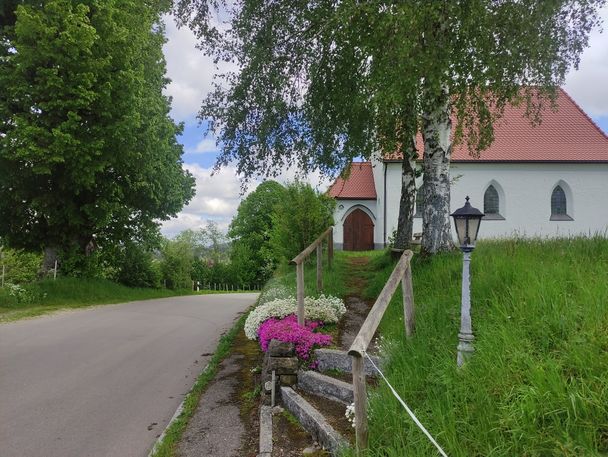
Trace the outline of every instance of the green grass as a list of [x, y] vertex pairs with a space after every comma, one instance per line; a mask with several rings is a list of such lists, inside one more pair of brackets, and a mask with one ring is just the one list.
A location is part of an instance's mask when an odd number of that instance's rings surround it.
[[[29, 284], [24, 287], [32, 299], [30, 303], [18, 303], [14, 298], [9, 296], [5, 289], [0, 289], [0, 322], [7, 322], [41, 315], [65, 309], [71, 309], [103, 304], [121, 303], [131, 301], [194, 294], [189, 290], [171, 290], [165, 289], [131, 288], [104, 279], [90, 279], [60, 278], [55, 281], [47, 280]], [[228, 293], [224, 292], [203, 291], [198, 294], [219, 293]]]
[[[198, 377], [194, 385], [185, 398], [182, 412], [170, 426], [165, 430], [165, 437], [153, 453], [154, 457], [175, 457], [177, 450], [177, 446], [187, 425], [189, 420], [196, 411], [200, 398], [217, 373], [220, 363], [231, 353], [233, 344], [238, 333], [243, 331], [244, 324], [247, 317], [248, 313], [244, 313], [238, 320], [231, 330], [221, 337], [216, 350], [207, 366]], [[256, 391], [249, 400], [253, 403], [253, 395], [259, 395]]]
[[[399, 288], [385, 315], [380, 330], [386, 341], [390, 357], [386, 372], [388, 379], [449, 456], [592, 456], [608, 454], [608, 239], [594, 238], [548, 241], [512, 240], [480, 243], [472, 257], [472, 314], [476, 353], [461, 370], [456, 367], [456, 348], [459, 325], [462, 256], [459, 252], [424, 259], [418, 256], [413, 259], [414, 291], [416, 307], [416, 334], [409, 342], [404, 339], [403, 314]], [[370, 456], [428, 456], [438, 454], [419, 429], [415, 426], [382, 381], [370, 396]], [[367, 296], [377, 297], [395, 263], [386, 257], [376, 257], [371, 261]]]

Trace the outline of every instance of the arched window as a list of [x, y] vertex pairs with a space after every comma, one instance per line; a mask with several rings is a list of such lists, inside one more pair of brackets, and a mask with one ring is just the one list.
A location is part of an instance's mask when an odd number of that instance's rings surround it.
[[497, 190], [494, 185], [489, 185], [484, 194], [484, 209], [485, 219], [505, 220], [504, 218], [500, 213], [500, 199], [499, 194]]
[[553, 190], [551, 197], [551, 215], [550, 220], [560, 220], [564, 221], [574, 220], [568, 215], [567, 208], [567, 199], [566, 194], [563, 188], [558, 184]]

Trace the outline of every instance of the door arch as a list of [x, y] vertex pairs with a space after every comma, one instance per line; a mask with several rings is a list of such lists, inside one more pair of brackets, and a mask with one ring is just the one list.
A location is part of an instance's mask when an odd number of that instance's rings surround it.
[[349, 251], [353, 251], [374, 250], [374, 225], [372, 220], [367, 213], [358, 208], [357, 208], [348, 215], [345, 220], [343, 226], [344, 240], [343, 249]]

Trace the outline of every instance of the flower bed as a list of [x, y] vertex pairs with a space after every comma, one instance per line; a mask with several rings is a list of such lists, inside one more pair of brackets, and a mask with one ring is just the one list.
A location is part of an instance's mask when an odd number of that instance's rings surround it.
[[[249, 339], [254, 340], [258, 338], [258, 333], [261, 326], [265, 321], [271, 318], [275, 318], [280, 319], [295, 313], [297, 308], [297, 300], [293, 297], [275, 299], [259, 306], [250, 313], [245, 324], [245, 331], [246, 335]], [[318, 298], [308, 297], [305, 298], [305, 316], [307, 320], [314, 321], [320, 321], [324, 323], [337, 323], [346, 311], [345, 305], [340, 298], [322, 295]]]
[[311, 321], [307, 321], [305, 326], [300, 326], [297, 321], [297, 317], [292, 314], [281, 319], [271, 318], [264, 321], [259, 330], [259, 338], [261, 347], [264, 352], [268, 351], [268, 346], [271, 340], [275, 339], [283, 342], [294, 343], [296, 354], [302, 360], [308, 360], [313, 346], [326, 346], [331, 344], [332, 339], [330, 335], [319, 333], [315, 333], [314, 330], [321, 326], [321, 322]]

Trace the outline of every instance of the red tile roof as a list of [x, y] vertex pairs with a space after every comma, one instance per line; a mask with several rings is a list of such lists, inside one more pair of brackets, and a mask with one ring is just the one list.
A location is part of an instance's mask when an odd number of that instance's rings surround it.
[[331, 197], [341, 199], [371, 199], [375, 200], [377, 197], [374, 180], [372, 166], [370, 162], [353, 162], [350, 166], [349, 174], [346, 180], [341, 177], [337, 178], [333, 185], [329, 189], [327, 194]]
[[[495, 139], [491, 146], [480, 153], [479, 158], [471, 157], [466, 144], [457, 144], [452, 151], [452, 162], [608, 162], [608, 138], [563, 89], [559, 89], [557, 101], [558, 110], [554, 112], [548, 107], [542, 113], [542, 122], [534, 127], [524, 115], [525, 107], [507, 107], [503, 116], [495, 126]], [[400, 154], [392, 154], [384, 159], [389, 161], [402, 159]], [[422, 137], [418, 134], [417, 149], [423, 151]]]

